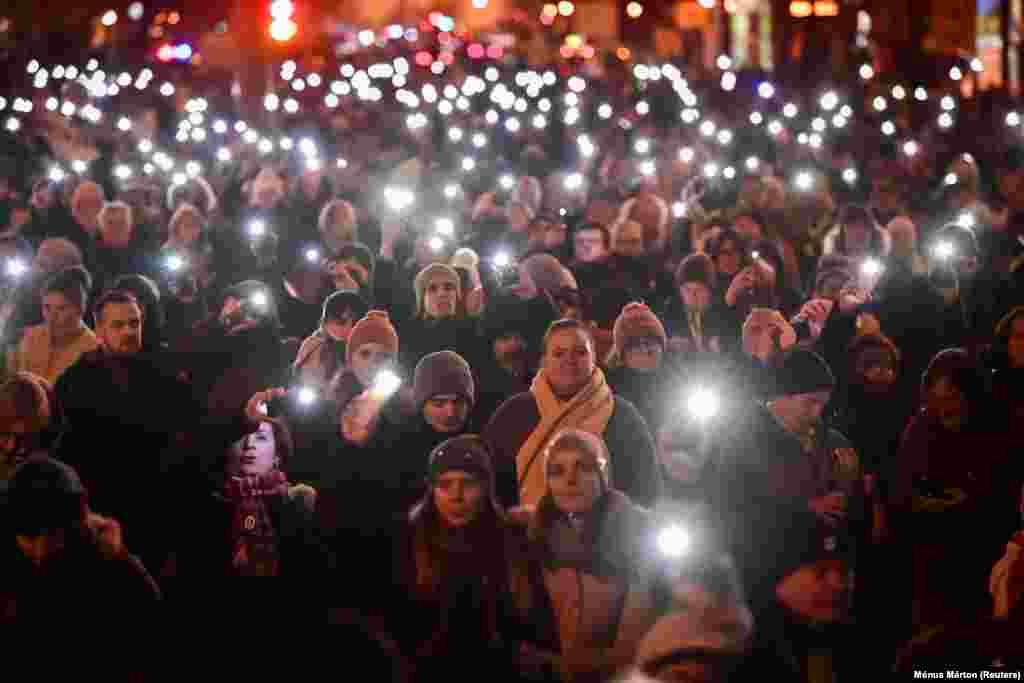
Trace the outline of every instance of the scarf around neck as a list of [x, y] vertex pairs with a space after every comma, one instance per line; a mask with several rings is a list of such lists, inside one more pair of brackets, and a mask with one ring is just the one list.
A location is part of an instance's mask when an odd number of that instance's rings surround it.
[[568, 401], [562, 401], [554, 393], [542, 368], [533, 379], [530, 391], [536, 402], [540, 416], [539, 422], [518, 452], [516, 462], [521, 504], [535, 506], [544, 494], [546, 486], [543, 465], [539, 460], [543, 450], [554, 435], [561, 429], [579, 429], [602, 437], [614, 410], [614, 397], [601, 369], [596, 367], [587, 385]]
[[277, 536], [270, 513], [269, 499], [276, 496], [288, 496], [288, 484], [284, 473], [276, 469], [264, 475], [255, 476], [231, 477], [226, 481], [223, 492], [232, 509], [231, 537], [232, 545], [232, 567], [239, 573], [245, 575], [274, 576], [278, 570]]

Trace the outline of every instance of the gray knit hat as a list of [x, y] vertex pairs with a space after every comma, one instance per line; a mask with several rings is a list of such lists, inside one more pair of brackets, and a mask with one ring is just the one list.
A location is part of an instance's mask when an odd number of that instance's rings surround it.
[[475, 401], [475, 385], [470, 366], [459, 354], [451, 351], [440, 351], [428, 355], [421, 359], [414, 370], [413, 394], [417, 409], [421, 409], [424, 403], [435, 395], [454, 395], [465, 399], [471, 407]]

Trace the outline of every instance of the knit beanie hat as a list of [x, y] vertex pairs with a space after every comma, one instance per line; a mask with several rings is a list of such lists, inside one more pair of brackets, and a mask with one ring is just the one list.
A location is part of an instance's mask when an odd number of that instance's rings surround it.
[[88, 494], [75, 470], [61, 462], [44, 455], [34, 455], [18, 466], [10, 483], [7, 496], [7, 519], [11, 520], [16, 534], [35, 536], [52, 530], [69, 528], [83, 519]]
[[478, 435], [462, 435], [444, 441], [431, 452], [429, 459], [428, 478], [432, 481], [436, 481], [438, 477], [450, 471], [460, 471], [470, 473], [489, 487], [493, 482], [493, 472], [490, 454], [485, 442]]
[[414, 371], [413, 393], [416, 406], [419, 410], [428, 399], [439, 395], [454, 395], [465, 399], [470, 406], [474, 405], [475, 395], [475, 386], [470, 366], [459, 354], [446, 350], [429, 354], [420, 360]]
[[753, 631], [753, 616], [747, 606], [735, 606], [731, 608], [699, 608], [670, 613], [658, 619], [638, 645], [636, 658], [637, 664], [646, 674], [654, 675], [662, 666], [688, 656], [709, 654], [720, 655], [739, 655], [746, 651]]
[[365, 300], [357, 293], [346, 291], [337, 291], [328, 296], [324, 303], [321, 321], [321, 326], [328, 321], [337, 321], [347, 317], [354, 321], [360, 320], [368, 313], [369, 307]]
[[818, 354], [802, 348], [793, 348], [782, 355], [774, 365], [775, 388], [774, 396], [779, 397], [833, 390], [835, 386], [835, 378], [826, 361]]
[[380, 344], [393, 354], [397, 354], [399, 347], [399, 339], [394, 327], [390, 321], [387, 312], [378, 310], [371, 310], [353, 327], [347, 346], [346, 362], [351, 364], [353, 354], [362, 346], [369, 343]]
[[43, 288], [44, 295], [48, 293], [58, 293], [77, 305], [82, 311], [86, 311], [86, 304], [92, 285], [91, 276], [83, 266], [73, 266], [60, 271], [52, 276], [46, 283]]
[[564, 288], [578, 289], [575, 279], [569, 271], [560, 263], [558, 259], [550, 254], [540, 253], [531, 256], [522, 261], [522, 265], [530, 278], [539, 290], [552, 291]]
[[422, 316], [425, 309], [425, 291], [431, 279], [436, 276], [441, 276], [446, 277], [455, 283], [457, 300], [461, 301], [463, 297], [463, 293], [461, 289], [461, 279], [458, 273], [453, 267], [440, 263], [432, 263], [421, 270], [414, 279], [414, 284], [416, 300], [416, 310], [418, 316]]
[[710, 289], [714, 288], [716, 276], [716, 271], [713, 260], [705, 254], [695, 253], [688, 256], [681, 261], [675, 273], [676, 286], [680, 287], [687, 282], [697, 282], [703, 284]]
[[629, 344], [631, 340], [645, 337], [656, 338], [664, 348], [667, 343], [667, 335], [664, 327], [659, 319], [645, 303], [633, 302], [625, 306], [615, 322], [613, 329], [613, 352], [622, 352]]

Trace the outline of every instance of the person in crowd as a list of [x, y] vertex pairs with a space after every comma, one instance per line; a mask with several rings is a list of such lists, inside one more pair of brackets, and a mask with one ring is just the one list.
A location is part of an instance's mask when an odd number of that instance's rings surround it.
[[582, 289], [588, 289], [601, 286], [613, 277], [609, 264], [609, 260], [611, 252], [611, 234], [606, 226], [598, 223], [585, 223], [576, 228], [573, 234], [573, 259], [568, 265]]
[[489, 302], [484, 314], [484, 323], [499, 327], [512, 328], [523, 334], [529, 348], [538, 348], [548, 325], [561, 317], [562, 307], [559, 301], [568, 300], [569, 292], [578, 291], [577, 283], [571, 272], [550, 254], [535, 254], [515, 264], [516, 283], [509, 288], [500, 289], [487, 296]]
[[175, 473], [182, 487], [194, 487], [193, 503], [178, 524], [169, 529], [169, 555], [163, 571], [169, 595], [175, 598], [180, 608], [189, 611], [210, 598], [232, 605], [232, 619], [240, 618], [237, 610], [256, 609], [263, 611], [268, 606], [245, 605], [251, 601], [247, 590], [230, 580], [239, 577], [274, 577], [283, 582], [262, 589], [272, 591], [267, 596], [279, 595], [280, 609], [298, 617], [300, 611], [313, 615], [319, 606], [311, 603], [313, 584], [322, 577], [323, 562], [314, 522], [316, 491], [307, 485], [291, 485], [285, 472], [294, 444], [286, 423], [265, 413], [268, 403], [285, 395], [285, 389], [275, 389], [256, 393], [247, 404], [241, 431], [249, 431], [240, 438], [225, 445], [224, 438], [233, 438], [235, 428], [209, 431], [197, 464], [178, 464], [190, 471]]
[[156, 618], [161, 595], [157, 585], [138, 557], [127, 551], [118, 521], [94, 513], [89, 506], [87, 490], [72, 467], [42, 454], [31, 455], [17, 468], [3, 502], [4, 531], [9, 545], [2, 558], [5, 580], [0, 592], [0, 623], [42, 626], [58, 618], [66, 623], [94, 624], [97, 618], [119, 623], [145, 624]]
[[326, 387], [337, 374], [345, 369], [346, 347], [355, 323], [362, 319], [368, 311], [368, 305], [359, 295], [352, 292], [339, 291], [332, 294], [325, 300], [320, 326], [317, 331], [305, 340], [300, 347], [293, 366], [296, 374], [302, 381], [317, 386]]
[[195, 206], [186, 203], [179, 205], [174, 212], [168, 224], [168, 236], [163, 245], [163, 250], [168, 251], [188, 253], [194, 251], [197, 245], [202, 239], [207, 229], [206, 220], [201, 212]]
[[499, 494], [505, 504], [537, 505], [543, 494], [543, 468], [541, 457], [547, 443], [559, 429], [574, 428], [586, 430], [603, 437], [608, 446], [621, 490], [639, 505], [650, 505], [659, 495], [660, 484], [652, 438], [646, 424], [634, 405], [613, 393], [596, 361], [593, 339], [584, 324], [573, 320], [561, 320], [552, 324], [544, 338], [541, 367], [531, 385], [530, 391], [511, 397], [500, 407], [483, 431], [483, 436], [494, 452]]
[[324, 204], [319, 216], [317, 224], [321, 242], [332, 254], [338, 254], [344, 244], [359, 241], [359, 236], [356, 212], [352, 204], [345, 200], [335, 199]]
[[184, 206], [188, 205], [200, 211], [202, 217], [210, 218], [218, 208], [218, 201], [217, 196], [207, 179], [198, 175], [187, 179], [187, 182], [180, 184], [173, 184], [167, 189], [166, 209], [174, 215]]
[[738, 335], [731, 317], [722, 309], [722, 305], [715, 292], [716, 271], [712, 259], [707, 255], [696, 253], [688, 256], [681, 261], [675, 273], [676, 293], [663, 305], [660, 317], [665, 323], [669, 350], [675, 353], [716, 353], [735, 347]]
[[134, 295], [142, 307], [143, 315], [143, 350], [147, 352], [156, 351], [164, 347], [164, 329], [166, 321], [161, 293], [157, 284], [147, 276], [139, 274], [130, 274], [118, 277], [112, 284], [110, 289], [129, 292]]
[[835, 424], [843, 434], [850, 438], [857, 452], [862, 456], [866, 470], [881, 477], [891, 484], [896, 462], [896, 456], [903, 428], [910, 417], [911, 401], [900, 395], [901, 353], [891, 339], [879, 334], [869, 334], [857, 337], [851, 341], [847, 352], [848, 366], [840, 384], [840, 394], [834, 402]]
[[[369, 303], [373, 303], [378, 292], [375, 282], [376, 263], [372, 253], [365, 245], [353, 242], [340, 244], [337, 250], [325, 259], [325, 268], [336, 291], [343, 291], [354, 292], [363, 297]], [[391, 299], [387, 298], [382, 303], [390, 303]]]
[[98, 217], [99, 227], [95, 252], [97, 285], [105, 289], [119, 276], [127, 274], [147, 274], [152, 271], [146, 255], [141, 233], [136, 230], [131, 207], [120, 201], [106, 202]]
[[601, 680], [633, 662], [639, 643], [664, 608], [665, 598], [647, 543], [653, 534], [651, 517], [612, 485], [611, 459], [603, 441], [591, 432], [566, 427], [555, 434], [542, 453], [543, 494], [530, 518], [529, 531], [532, 553], [543, 563], [544, 581], [556, 617], [560, 646], [559, 669], [568, 680]]
[[26, 327], [44, 322], [41, 307], [42, 288], [49, 278], [66, 269], [76, 266], [84, 266], [82, 252], [70, 241], [60, 238], [43, 240], [32, 261], [30, 271], [21, 277], [20, 282], [11, 289], [10, 300], [0, 303], [0, 312], [6, 316], [6, 322], [3, 329], [3, 338], [6, 343], [15, 342]]
[[636, 666], [643, 673], [660, 683], [688, 683], [695, 680], [722, 683], [740, 679], [737, 675], [749, 648], [754, 626], [749, 608], [736, 602], [721, 606], [711, 606], [670, 613], [660, 618], [643, 638], [637, 649]]
[[608, 369], [607, 380], [615, 395], [622, 397], [635, 406], [653, 433], [657, 433], [666, 418], [665, 411], [679, 383], [680, 369], [667, 355], [667, 337], [665, 329], [658, 317], [644, 304], [634, 302], [625, 306], [615, 324], [613, 333], [614, 343], [606, 365]]
[[736, 319], [744, 320], [753, 308], [772, 308], [779, 309], [782, 303], [776, 288], [778, 277], [774, 263], [777, 259], [769, 260], [767, 253], [763, 259], [759, 251], [752, 250], [746, 265], [734, 276], [724, 295], [724, 302]]
[[970, 228], [954, 223], [943, 227], [934, 238], [929, 269], [929, 277], [933, 290], [942, 298], [944, 305], [938, 326], [939, 338], [951, 345], [961, 345], [974, 349], [988, 340], [991, 331], [1009, 308], [1007, 285], [998, 275], [982, 269], [983, 258], [975, 232]]
[[723, 297], [728, 290], [733, 280], [742, 268], [747, 256], [747, 241], [731, 228], [727, 227], [719, 230], [715, 236], [708, 240], [705, 245], [706, 254], [713, 260], [716, 277], [713, 290], [719, 297]]
[[[914, 633], [948, 622], [979, 616], [987, 606], [985, 578], [1005, 542], [1004, 530], [992, 527], [993, 507], [999, 505], [993, 494], [996, 485], [992, 479], [1005, 452], [991, 437], [990, 414], [985, 380], [975, 360], [963, 349], [948, 349], [936, 355], [921, 380], [922, 411], [907, 425], [898, 454], [891, 498], [891, 524], [895, 541], [903, 551], [896, 559], [910, 596]], [[971, 529], [970, 533], [959, 534], [951, 542], [950, 529]]]
[[83, 322], [91, 281], [88, 272], [79, 265], [60, 272], [50, 278], [44, 286], [42, 292], [43, 324], [26, 328], [18, 345], [9, 355], [7, 366], [11, 372], [28, 371], [45, 379], [52, 384], [84, 354], [96, 350], [99, 345], [96, 335]]
[[611, 226], [612, 242], [611, 264], [614, 269], [616, 286], [625, 288], [635, 300], [654, 300], [657, 291], [664, 292], [664, 288], [658, 289], [664, 283], [659, 271], [651, 265], [650, 253], [647, 249], [643, 225], [627, 218], [619, 221]]
[[476, 414], [479, 424], [486, 424], [497, 409], [508, 397], [528, 390], [537, 364], [536, 353], [528, 347], [524, 334], [511, 325], [506, 325], [500, 320], [493, 317], [483, 323], [480, 342], [481, 352], [473, 370], [478, 379], [476, 409]]
[[475, 358], [477, 345], [477, 322], [465, 314], [461, 278], [452, 267], [437, 262], [422, 270], [415, 278], [416, 312], [414, 317], [400, 323], [400, 335], [406, 342], [403, 346], [403, 366], [413, 367], [426, 355], [439, 350], [452, 350], [467, 358]]
[[890, 236], [877, 222], [870, 210], [860, 205], [848, 204], [840, 209], [836, 225], [823, 237], [822, 255], [837, 253], [858, 261], [870, 256], [883, 259], [889, 255], [891, 249]]
[[276, 298], [265, 283], [251, 280], [237, 283], [225, 291], [215, 314], [196, 326], [191, 336], [179, 340], [180, 346], [172, 351], [178, 365], [178, 370], [190, 383], [195, 399], [209, 417], [224, 420], [231, 420], [239, 414], [249, 397], [268, 386], [286, 386], [291, 375], [291, 366], [298, 349], [298, 340], [281, 339]]
[[91, 255], [100, 229], [99, 214], [106, 202], [106, 197], [104, 191], [96, 182], [86, 181], [76, 187], [71, 197], [69, 204], [73, 221], [67, 224], [64, 232], [51, 234], [48, 238], [62, 238], [67, 239], [74, 243], [83, 254]]
[[495, 667], [493, 674], [498, 680], [521, 680], [526, 673], [552, 680], [559, 643], [539, 566], [530, 555], [524, 530], [506, 520], [494, 494], [494, 475], [486, 445], [475, 435], [465, 435], [446, 440], [429, 453], [428, 489], [401, 522], [394, 541], [393, 590], [381, 601], [390, 615], [391, 634], [410, 663], [413, 681], [435, 680], [450, 669], [451, 658], [464, 650], [486, 656]]
[[59, 436], [61, 421], [51, 385], [43, 379], [28, 372], [17, 372], [6, 377], [0, 385], [0, 486], [10, 481], [18, 465], [35, 452], [47, 452]]
[[[157, 566], [163, 542], [161, 532], [166, 519], [154, 491], [160, 490], [161, 456], [200, 415], [187, 387], [179, 381], [165, 357], [143, 352], [143, 309], [131, 293], [113, 290], [101, 295], [92, 309], [100, 348], [85, 354], [56, 380], [55, 395], [66, 421], [66, 428], [54, 455], [76, 468], [86, 483], [95, 511], [117, 518], [125, 530], [125, 537], [148, 564]], [[108, 445], [100, 451], [94, 446], [100, 442]]]
[[888, 260], [890, 267], [900, 267], [904, 273], [915, 276], [920, 276], [926, 273], [927, 265], [918, 248], [918, 234], [917, 227], [908, 216], [896, 216], [885, 227], [885, 232], [889, 235], [891, 246]]

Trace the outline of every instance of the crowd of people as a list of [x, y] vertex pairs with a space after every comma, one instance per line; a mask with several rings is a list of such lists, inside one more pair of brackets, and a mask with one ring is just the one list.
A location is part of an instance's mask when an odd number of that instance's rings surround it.
[[[467, 658], [510, 680], [740, 681], [768, 675], [784, 680], [833, 681], [937, 667], [1017, 671], [1024, 614], [1024, 470], [1013, 434], [1024, 415], [1024, 152], [1015, 126], [969, 117], [969, 103], [935, 91], [912, 99], [886, 95], [887, 107], [963, 109], [954, 136], [928, 116], [882, 116], [875, 84], [783, 94], [752, 77], [686, 79], [685, 63], [597, 76], [459, 58], [443, 68], [407, 68], [416, 46], [388, 45], [350, 56], [344, 87], [261, 133], [236, 113], [214, 112], [216, 84], [182, 81], [162, 92], [97, 93], [93, 81], [42, 79], [2, 100], [27, 104], [5, 124], [0, 185], [0, 364], [0, 480], [3, 492], [0, 622], [177, 619], [222, 621], [298, 619], [344, 625], [349, 658], [402, 682], [454, 676]], [[372, 96], [368, 71], [401, 63], [406, 77]]]

